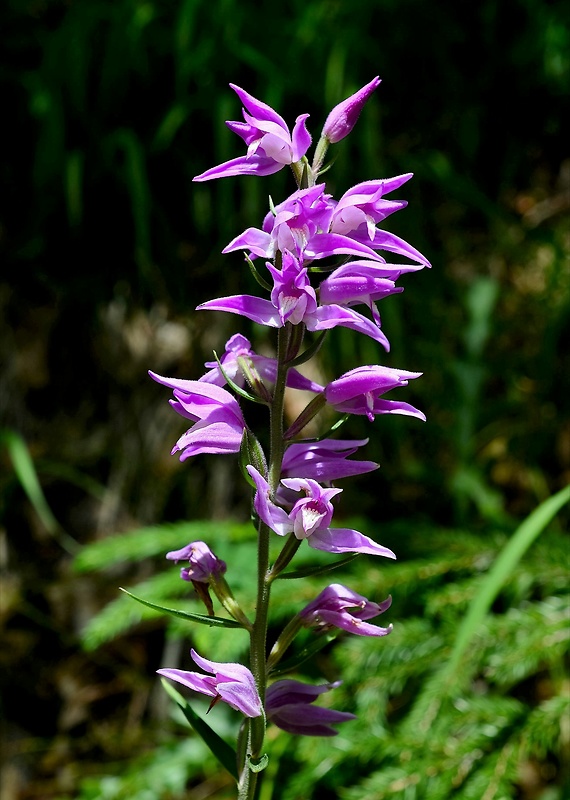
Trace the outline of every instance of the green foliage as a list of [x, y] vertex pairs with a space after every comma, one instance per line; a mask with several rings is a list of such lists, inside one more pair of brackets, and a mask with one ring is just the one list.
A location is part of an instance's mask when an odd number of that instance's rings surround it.
[[[166, 420], [164, 395], [143, 378], [147, 368], [193, 378], [229, 334], [225, 326], [188, 313], [223, 279], [224, 293], [238, 292], [239, 257], [216, 256], [229, 239], [257, 220], [270, 192], [277, 203], [287, 189], [285, 170], [264, 182], [246, 178], [204, 185], [190, 184], [193, 174], [238, 154], [239, 144], [221, 122], [240, 117], [239, 103], [226, 85], [231, 80], [278, 108], [288, 121], [305, 109], [316, 136], [325, 110], [378, 73], [384, 80], [327, 178], [335, 194], [359, 180], [413, 170], [416, 178], [405, 187], [409, 208], [386, 226], [413, 242], [432, 259], [434, 270], [416, 276], [397, 303], [382, 303], [382, 320], [393, 346], [386, 357], [366, 338], [335, 330], [318, 356], [325, 376], [376, 361], [425, 372], [407, 398], [427, 412], [427, 426], [387, 418], [372, 431], [365, 421], [351, 420], [350, 436], [371, 437], [366, 456], [381, 463], [381, 471], [346, 483], [341, 512], [362, 516], [353, 524], [399, 553], [395, 565], [362, 558], [328, 577], [275, 582], [276, 623], [282, 624], [331, 579], [381, 600], [392, 592], [394, 633], [378, 644], [347, 638], [316, 653], [319, 675], [348, 677], [329, 702], [360, 714], [331, 741], [296, 743], [282, 733], [272, 743], [272, 782], [265, 780], [261, 800], [316, 793], [316, 800], [355, 791], [368, 800], [391, 774], [391, 798], [436, 797], [450, 787], [453, 798], [511, 798], [529, 771], [543, 787], [542, 800], [564, 800], [570, 787], [561, 785], [556, 763], [569, 760], [564, 677], [569, 663], [563, 615], [568, 583], [568, 540], [552, 528], [510, 572], [460, 662], [467, 680], [457, 702], [443, 701], [434, 724], [437, 748], [430, 766], [430, 738], [414, 733], [420, 709], [440, 700], [438, 674], [457, 646], [457, 635], [517, 520], [569, 480], [568, 441], [570, 277], [566, 220], [570, 33], [567, 0], [426, 4], [423, 0], [273, 3], [133, 0], [37, 3], [8, 0], [2, 6], [0, 80], [9, 114], [2, 160], [3, 183], [10, 188], [1, 212], [0, 359], [3, 364], [2, 418], [5, 471], [0, 474], [3, 649], [10, 686], [2, 693], [7, 724], [33, 732], [22, 703], [9, 702], [37, 687], [29, 705], [51, 730], [25, 765], [30, 774], [76, 761], [114, 760], [121, 734], [106, 750], [78, 731], [58, 728], [56, 707], [66, 704], [61, 673], [86, 680], [73, 695], [96, 725], [103, 662], [123, 686], [130, 656], [140, 684], [154, 668], [162, 630], [224, 660], [243, 658], [247, 641], [242, 631], [217, 631], [164, 617], [120, 596], [82, 629], [89, 652], [79, 669], [67, 662], [72, 634], [105, 598], [108, 585], [125, 585], [153, 602], [200, 610], [189, 587], [163, 561], [165, 551], [202, 537], [232, 566], [231, 585], [246, 610], [254, 603], [249, 568], [255, 548], [250, 527], [207, 521], [145, 527], [123, 536], [113, 532], [161, 519], [203, 518], [215, 511], [244, 519], [249, 510], [226, 478], [223, 510], [213, 501], [216, 472], [207, 458], [180, 467], [165, 455], [181, 429]], [[204, 748], [196, 737], [166, 744], [123, 763], [97, 765], [108, 777], [85, 779], [80, 798], [170, 799], [197, 791], [226, 797]], [[490, 713], [474, 701], [481, 696], [496, 704], [499, 731], [444, 758], [441, 742], [460, 730], [461, 713], [480, 731]], [[157, 738], [135, 711], [147, 702], [134, 694], [116, 728], [143, 731], [149, 748]], [[303, 547], [293, 568], [318, 570], [327, 560]], [[72, 589], [66, 566], [78, 543], [96, 541], [79, 552]], [[176, 326], [188, 334], [187, 345], [170, 350], [169, 330]], [[431, 771], [406, 785], [416, 763]], [[27, 793], [49, 796], [43, 783]], [[306, 641], [287, 657], [297, 662]], [[60, 734], [72, 751], [62, 756]], [[512, 771], [522, 758], [523, 778]]]
[[80, 799], [85, 800], [158, 800], [158, 798], [181, 797], [193, 772], [204, 767], [210, 757], [207, 746], [198, 738], [187, 738], [177, 741], [171, 741], [135, 759], [123, 770], [118, 770], [113, 774], [87, 778], [82, 783]]
[[237, 756], [235, 751], [208, 725], [194, 712], [190, 705], [169, 682], [163, 679], [162, 683], [165, 690], [169, 695], [178, 705], [187, 720], [211, 752], [215, 755], [217, 759], [236, 780], [238, 779], [237, 766]]
[[[516, 605], [488, 614], [463, 659], [464, 686], [446, 696], [440, 681], [432, 680], [447, 665], [464, 611], [463, 597], [476, 597], [481, 590], [481, 576], [475, 573], [456, 584], [457, 571], [451, 571], [429, 592], [434, 600], [420, 617], [410, 617], [411, 603], [396, 604], [393, 634], [380, 646], [374, 641], [356, 637], [348, 638], [333, 653], [343, 682], [344, 708], [356, 711], [358, 719], [333, 742], [301, 742], [296, 751], [296, 763], [303, 765], [285, 788], [274, 790], [273, 799], [293, 800], [302, 797], [302, 787], [308, 783], [344, 800], [410, 800], [517, 798], [521, 764], [528, 762], [550, 763], [567, 758], [570, 746], [566, 722], [569, 704], [563, 676], [570, 652], [568, 632], [568, 596], [547, 596], [557, 583], [546, 580], [550, 546], [557, 547], [556, 537], [548, 536], [516, 570], [527, 577], [529, 589]], [[423, 589], [414, 561], [404, 565], [410, 584]], [[548, 696], [538, 702], [527, 688], [538, 683]], [[568, 787], [559, 782], [552, 796], [561, 800]], [[360, 587], [368, 595], [374, 587], [369, 583]], [[506, 587], [518, 578], [510, 574]], [[427, 714], [436, 700], [436, 713]], [[456, 605], [456, 592], [463, 599]], [[334, 705], [340, 707], [338, 693]]]
[[166, 552], [180, 548], [180, 543], [208, 539], [208, 541], [232, 543], [244, 538], [252, 538], [251, 526], [228, 522], [215, 522], [208, 520], [165, 524], [137, 529], [92, 543], [82, 549], [74, 563], [75, 569], [81, 572], [86, 572], [127, 563], [137, 562], [143, 559], [157, 556], [164, 557]]
[[[76, 569], [83, 571], [137, 564], [145, 559], [159, 555], [163, 558], [165, 552], [180, 548], [181, 543], [205, 537], [220, 554], [237, 550], [232, 562], [244, 568], [236, 570], [235, 590], [244, 594], [251, 603], [254, 597], [254, 586], [248, 586], [248, 567], [255, 556], [251, 527], [234, 523], [204, 522], [166, 524], [137, 530], [93, 543], [85, 547], [75, 560]], [[126, 593], [121, 594], [90, 620], [83, 632], [83, 643], [87, 649], [92, 650], [120, 635], [129, 632], [143, 621], [164, 619], [170, 616], [159, 607], [175, 608], [189, 614], [202, 613], [204, 608], [197, 605], [191, 585], [180, 580], [179, 568], [168, 562], [168, 568], [135, 585], [133, 593], [151, 606], [138, 603]], [[242, 651], [244, 641], [241, 636], [228, 633], [223, 638], [225, 655], [231, 653], [235, 656]], [[188, 620], [169, 619], [169, 635], [185, 635], [188, 631]], [[197, 644], [210, 642], [207, 632], [196, 633], [195, 640]]]
[[[313, 675], [311, 664], [302, 659], [306, 647], [330, 680], [340, 674], [343, 682], [332, 700], [334, 707], [354, 711], [358, 719], [344, 726], [333, 740], [295, 738], [283, 747], [278, 739], [289, 740], [286, 734], [273, 735], [271, 749], [281, 752], [281, 762], [270, 769], [262, 790], [264, 800], [299, 800], [306, 797], [306, 786], [341, 800], [446, 800], [452, 796], [462, 800], [515, 800], [521, 778], [520, 767], [529, 761], [546, 764], [566, 757], [570, 746], [565, 720], [569, 707], [563, 676], [570, 653], [567, 588], [570, 575], [565, 536], [551, 530], [532, 543], [567, 498], [565, 490], [538, 509], [509, 540], [426, 527], [416, 530], [405, 545], [420, 554], [423, 548], [432, 551], [432, 559], [412, 558], [379, 568], [373, 559], [360, 558], [345, 564], [334, 579], [357, 587], [365, 596], [383, 598], [389, 585], [396, 599], [387, 615], [394, 623], [394, 632], [381, 642], [364, 637], [340, 635], [323, 650], [313, 633], [288, 654], [292, 666]], [[299, 581], [292, 603], [290, 581], [276, 581], [275, 606], [284, 620], [326, 585], [326, 578], [311, 574]], [[238, 658], [247, 641], [241, 637], [228, 647], [230, 635], [192, 625], [186, 635], [219, 658]], [[170, 574], [139, 585], [135, 591], [142, 596], [176, 596], [177, 575]], [[111, 614], [106, 608], [95, 622], [102, 641], [120, 630], [115, 621], [129, 615], [121, 597]], [[231, 551], [238, 564], [251, 556], [251, 544], [239, 529]], [[386, 538], [402, 536], [400, 527], [384, 528]], [[552, 798], [562, 800], [563, 785], [558, 783]], [[314, 557], [300, 550], [301, 564]], [[540, 686], [540, 697], [524, 687]], [[125, 558], [123, 547], [116, 552], [117, 561]], [[454, 670], [460, 657], [461, 671], [454, 678]], [[122, 630], [138, 621], [135, 614]]]

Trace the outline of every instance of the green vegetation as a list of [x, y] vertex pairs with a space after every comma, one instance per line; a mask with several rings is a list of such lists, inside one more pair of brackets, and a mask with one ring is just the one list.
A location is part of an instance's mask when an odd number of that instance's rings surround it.
[[[330, 174], [340, 192], [364, 177], [416, 173], [401, 193], [410, 204], [389, 227], [431, 257], [433, 269], [414, 276], [402, 298], [379, 307], [392, 350], [386, 358], [371, 341], [334, 331], [319, 365], [326, 378], [363, 362], [424, 371], [405, 398], [427, 413], [428, 423], [350, 420], [341, 435], [371, 438], [364, 456], [382, 463], [378, 472], [345, 482], [339, 516], [398, 553], [396, 564], [359, 557], [335, 572], [299, 582], [301, 597], [292, 597], [290, 580], [275, 582], [282, 620], [334, 579], [377, 601], [392, 593], [394, 633], [380, 642], [348, 637], [329, 643], [299, 668], [308, 680], [343, 678], [333, 706], [359, 714], [331, 740], [297, 741], [275, 730], [260, 800], [564, 800], [570, 792], [565, 765], [570, 761], [568, 651], [568, 507], [563, 492], [570, 482], [570, 243], [568, 227], [569, 0], [488, 0], [475, 4], [413, 0], [295, 0], [288, 4], [192, 0], [92, 0], [84, 2], [6, 0], [0, 12], [0, 77], [5, 113], [1, 161], [0, 272], [0, 600], [2, 798], [8, 800], [191, 800], [232, 798], [232, 788], [155, 678], [158, 666], [186, 660], [190, 645], [218, 660], [239, 658], [246, 645], [242, 630], [218, 630], [162, 615], [118, 592], [120, 585], [147, 601], [201, 614], [202, 610], [163, 553], [201, 537], [232, 565], [232, 587], [246, 607], [254, 597], [248, 578], [253, 546], [247, 499], [233, 457], [179, 462], [167, 454], [184, 427], [145, 370], [194, 378], [239, 324], [192, 312], [222, 284], [225, 294], [247, 290], [248, 272], [239, 255], [219, 257], [222, 247], [293, 186], [284, 171], [263, 181], [245, 178], [196, 185], [191, 176], [237, 154], [234, 137], [220, 122], [241, 115], [230, 80], [271, 104], [288, 120], [305, 111], [317, 136], [326, 110], [377, 74], [383, 79]], [[230, 742], [237, 719], [219, 705], [207, 717], [215, 732]], [[328, 560], [302, 548], [296, 569]], [[258, 348], [262, 333], [247, 331]]]

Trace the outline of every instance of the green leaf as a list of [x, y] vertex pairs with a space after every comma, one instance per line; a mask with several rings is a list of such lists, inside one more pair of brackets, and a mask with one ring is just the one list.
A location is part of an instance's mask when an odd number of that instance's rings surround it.
[[52, 513], [39, 482], [33, 462], [28, 449], [22, 437], [14, 431], [5, 430], [0, 433], [0, 442], [4, 444], [7, 450], [17, 477], [24, 491], [46, 529], [51, 533], [55, 533], [60, 526]]
[[237, 762], [237, 758], [236, 753], [229, 744], [222, 739], [213, 729], [196, 714], [186, 700], [171, 685], [167, 680], [162, 679], [162, 684], [165, 690], [177, 704], [191, 726], [202, 739], [217, 759], [234, 778], [238, 781]]
[[256, 266], [249, 256], [246, 254], [245, 258], [248, 265], [253, 276], [256, 281], [261, 287], [267, 291], [272, 292], [272, 285], [263, 278], [260, 273]]
[[337, 638], [340, 631], [336, 631], [319, 635], [308, 645], [302, 648], [296, 655], [285, 661], [280, 663], [279, 668], [270, 671], [271, 677], [275, 677], [292, 671], [298, 668], [299, 666], [321, 650], [332, 641]]
[[445, 668], [445, 675], [450, 676], [457, 672], [462, 656], [466, 651], [484, 618], [505, 582], [526, 551], [558, 512], [570, 499], [570, 485], [546, 500], [531, 513], [516, 530], [500, 553], [485, 579], [458, 631], [449, 661]]
[[216, 351], [213, 351], [213, 355], [222, 374], [227, 383], [233, 390], [237, 394], [243, 398], [252, 402], [260, 404], [267, 405], [267, 401], [262, 398], [247, 391], [234, 382], [227, 374], [222, 365]]
[[332, 563], [313, 566], [308, 566], [291, 572], [281, 573], [276, 576], [277, 579], [291, 579], [309, 577], [324, 574], [349, 563], [358, 557], [359, 553], [353, 553], [343, 558]]
[[140, 598], [125, 589], [121, 587], [122, 592], [143, 605], [166, 614], [173, 616], [207, 625], [211, 627], [239, 628], [243, 628], [242, 624], [234, 620], [212, 616], [203, 615], [165, 607]]
[[324, 341], [326, 334], [329, 332], [325, 329], [306, 350], [288, 363], [288, 367], [296, 367], [306, 362], [318, 353]]
[[64, 531], [54, 516], [42, 490], [35, 467], [27, 446], [22, 437], [14, 431], [3, 429], [0, 433], [0, 443], [5, 445], [12, 463], [16, 476], [35, 511], [48, 532], [56, 539], [64, 550], [73, 555], [77, 550], [79, 546], [75, 540]]
[[449, 699], [459, 692], [460, 687], [472, 673], [463, 660], [474, 638], [479, 631], [496, 597], [524, 554], [557, 513], [570, 499], [570, 485], [546, 500], [529, 515], [514, 532], [496, 559], [493, 565], [483, 580], [456, 634], [450, 656], [446, 663], [426, 681], [413, 709], [408, 716], [404, 726], [408, 730], [420, 729], [426, 731], [430, 729], [444, 705]]

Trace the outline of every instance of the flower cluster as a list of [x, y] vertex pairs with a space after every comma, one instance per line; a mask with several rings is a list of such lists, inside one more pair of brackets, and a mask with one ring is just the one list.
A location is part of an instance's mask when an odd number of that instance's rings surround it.
[[[252, 503], [258, 534], [258, 592], [253, 623], [234, 597], [225, 578], [227, 566], [199, 540], [166, 555], [169, 560], [184, 563], [180, 577], [191, 582], [211, 617], [215, 616], [210, 588], [230, 617], [215, 617], [216, 624], [240, 625], [250, 633], [250, 664], [214, 662], [191, 651], [192, 660], [208, 674], [163, 668], [158, 673], [212, 699], [211, 706], [220, 699], [246, 717], [246, 743], [241, 745], [240, 798], [253, 797], [256, 772], [259, 768], [266, 721], [294, 734], [329, 736], [338, 732], [331, 726], [353, 719], [352, 714], [312, 705], [319, 696], [338, 686], [338, 682], [314, 686], [291, 679], [274, 680], [275, 668], [302, 628], [310, 628], [316, 636], [341, 631], [363, 636], [384, 637], [392, 630], [367, 621], [389, 610], [391, 598], [375, 603], [340, 583], [331, 584], [289, 621], [265, 658], [271, 583], [282, 575], [305, 540], [309, 547], [332, 554], [365, 554], [394, 559], [396, 554], [357, 530], [332, 524], [340, 489], [335, 481], [379, 468], [375, 462], [351, 457], [368, 442], [324, 436], [318, 439], [303, 439], [304, 428], [325, 407], [342, 415], [364, 415], [372, 422], [378, 414], [399, 414], [425, 420], [424, 414], [408, 402], [383, 396], [419, 377], [420, 373], [375, 364], [358, 366], [322, 385], [303, 376], [295, 367], [315, 355], [328, 330], [341, 326], [370, 337], [388, 352], [390, 345], [383, 330], [377, 304], [384, 298], [404, 291], [396, 283], [401, 276], [430, 266], [426, 258], [406, 241], [384, 229], [383, 222], [407, 203], [391, 196], [412, 177], [410, 173], [358, 183], [335, 200], [322, 180], [326, 150], [351, 132], [364, 105], [381, 81], [375, 78], [329, 112], [311, 164], [306, 156], [312, 140], [306, 126], [307, 114], [298, 115], [292, 130], [277, 112], [242, 89], [232, 85], [243, 106], [243, 121], [228, 121], [226, 125], [246, 143], [246, 154], [207, 170], [193, 180], [202, 181], [237, 175], [267, 176], [290, 165], [298, 188], [277, 206], [272, 204], [260, 227], [250, 227], [225, 246], [224, 253], [241, 251], [265, 292], [262, 296], [243, 294], [210, 299], [197, 309], [232, 313], [276, 331], [276, 358], [256, 353], [245, 335], [231, 336], [221, 357], [205, 364], [207, 370], [197, 381], [149, 375], [172, 391], [172, 409], [193, 423], [171, 449], [183, 460], [202, 453], [219, 454], [239, 453], [243, 475], [252, 490]], [[268, 452], [249, 426], [242, 406], [248, 399], [269, 407]], [[284, 393], [297, 390], [313, 393], [312, 399], [286, 430], [284, 423]], [[269, 541], [274, 533], [282, 539], [282, 550], [272, 564], [269, 559]], [[306, 332], [318, 334], [311, 345], [304, 345]]]

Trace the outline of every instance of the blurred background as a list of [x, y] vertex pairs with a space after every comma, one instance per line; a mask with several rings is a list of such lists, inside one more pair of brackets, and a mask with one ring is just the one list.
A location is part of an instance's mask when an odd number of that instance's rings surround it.
[[[338, 515], [397, 551], [399, 562], [387, 565], [362, 556], [333, 578], [377, 600], [392, 592], [394, 634], [381, 642], [346, 640], [322, 650], [315, 665], [302, 667], [308, 680], [345, 679], [330, 703], [360, 716], [334, 739], [300, 742], [285, 734], [271, 733], [272, 761], [260, 800], [511, 798], [562, 800], [568, 796], [568, 554], [566, 506], [503, 579], [486, 620], [475, 632], [454, 691], [434, 709], [434, 677], [453, 651], [457, 630], [508, 538], [538, 505], [570, 483], [570, 137], [562, 122], [570, 117], [570, 4], [565, 0], [488, 0], [467, 4], [444, 0], [292, 0], [288, 3], [242, 0], [5, 0], [0, 11], [0, 82], [3, 100], [0, 220], [0, 591], [3, 758], [1, 800], [232, 798], [231, 784], [170, 709], [153, 674], [160, 665], [188, 667], [189, 645], [217, 661], [243, 657], [242, 633], [195, 631], [171, 624], [118, 594], [120, 584], [148, 597], [197, 605], [162, 556], [205, 535], [232, 567], [243, 565], [236, 587], [246, 606], [252, 594], [248, 570], [253, 546], [244, 487], [233, 458], [198, 457], [182, 465], [168, 453], [186, 426], [168, 407], [168, 392], [148, 379], [147, 370], [194, 379], [231, 334], [241, 331], [268, 353], [273, 344], [263, 331], [230, 315], [193, 313], [196, 305], [213, 296], [255, 291], [240, 255], [219, 253], [236, 234], [260, 223], [271, 195], [276, 203], [294, 190], [289, 172], [192, 185], [191, 177], [242, 152], [241, 142], [222, 122], [242, 117], [231, 81], [276, 108], [289, 123], [304, 112], [315, 141], [330, 109], [376, 75], [383, 79], [349, 138], [335, 146], [327, 188], [337, 197], [356, 182], [413, 171], [415, 175], [396, 195], [410, 204], [385, 224], [429, 257], [434, 268], [401, 279], [405, 294], [383, 300], [379, 310], [393, 350], [386, 356], [371, 340], [334, 330], [318, 364], [327, 380], [363, 363], [382, 363], [425, 374], [397, 396], [424, 409], [428, 424], [399, 417], [349, 421], [343, 437], [371, 437], [364, 456], [381, 462], [380, 471], [346, 482]], [[316, 579], [281, 594], [283, 621], [326, 583]], [[231, 738], [234, 715], [216, 707], [210, 722]]]

